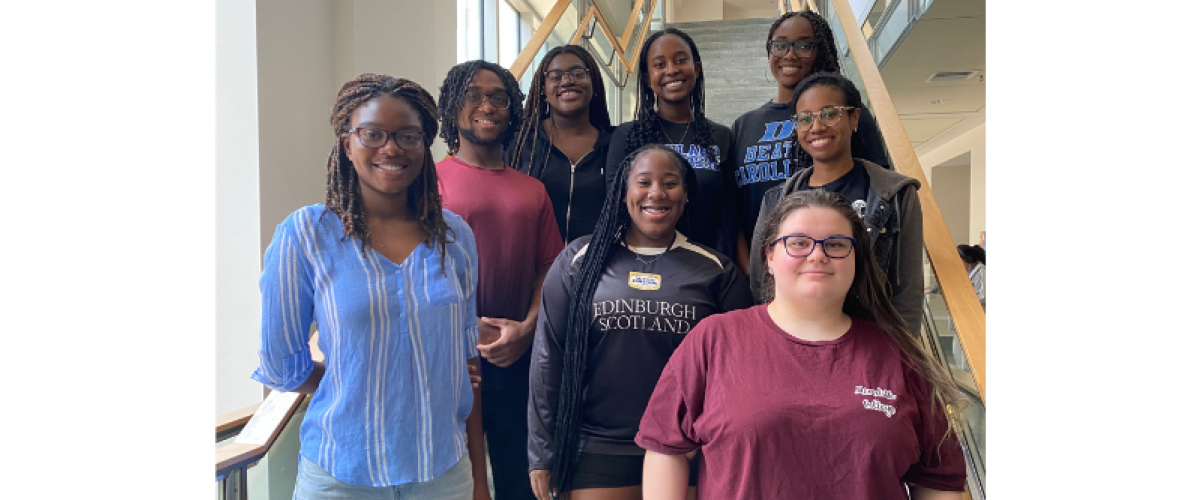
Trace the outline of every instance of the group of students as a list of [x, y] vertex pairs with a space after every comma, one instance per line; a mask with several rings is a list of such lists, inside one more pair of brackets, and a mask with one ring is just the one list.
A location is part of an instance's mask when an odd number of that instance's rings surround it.
[[[549, 51], [536, 69], [527, 98], [506, 68], [481, 60], [452, 67], [437, 100], [412, 81], [384, 75], [362, 74], [341, 87], [330, 117], [336, 140], [327, 162], [326, 201], [297, 210], [279, 225], [264, 257], [262, 347], [254, 379], [276, 390], [314, 394], [303, 422], [295, 498], [489, 498], [487, 456], [496, 499], [755, 498], [956, 498], [966, 481], [963, 457], [944, 408], [955, 403], [956, 388], [911, 332], [920, 325], [921, 218], [916, 181], [889, 170], [878, 132], [854, 85], [840, 75], [831, 30], [819, 14], [784, 14], [770, 28], [765, 46], [779, 95], [726, 127], [704, 117], [704, 69], [696, 46], [685, 32], [670, 27], [647, 37], [638, 59], [636, 119], [613, 128], [599, 68], [587, 50], [570, 44]], [[307, 345], [313, 321], [325, 362], [314, 362]], [[430, 148], [440, 134], [451, 156], [435, 164]]]

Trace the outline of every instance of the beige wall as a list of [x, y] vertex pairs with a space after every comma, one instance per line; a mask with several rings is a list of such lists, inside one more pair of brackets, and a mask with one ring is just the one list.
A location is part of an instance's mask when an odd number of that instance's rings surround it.
[[735, 5], [730, 3], [724, 3], [723, 10], [723, 19], [730, 19], [768, 18], [775, 18], [779, 16], [778, 7], [774, 4], [767, 6], [753, 8]]
[[666, 0], [666, 12], [664, 18], [667, 23], [720, 20], [724, 18], [724, 2], [720, 0]]
[[[944, 165], [933, 167], [930, 181], [935, 198], [951, 236], [955, 244], [974, 244], [970, 233], [971, 167], [968, 163], [964, 165]], [[950, 163], [956, 163], [952, 159]]]
[[982, 123], [951, 138], [936, 138], [928, 148], [924, 145], [916, 150], [927, 180], [933, 178], [932, 171], [934, 167], [966, 152], [970, 152], [971, 181], [970, 186], [970, 219], [969, 224], [970, 244], [977, 244], [980, 231], [986, 230], [986, 124]]

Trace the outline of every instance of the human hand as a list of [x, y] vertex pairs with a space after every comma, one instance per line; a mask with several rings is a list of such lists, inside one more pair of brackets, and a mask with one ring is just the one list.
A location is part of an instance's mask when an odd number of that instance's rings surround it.
[[479, 389], [481, 381], [481, 376], [479, 368], [477, 363], [473, 360], [468, 362], [468, 370], [470, 382], [473, 389]]
[[[525, 323], [506, 319], [480, 317], [479, 321], [481, 342], [477, 347], [482, 357], [492, 363], [500, 367], [508, 367], [517, 361], [529, 348], [533, 339], [533, 329]], [[495, 338], [495, 340], [488, 344], [481, 343], [490, 338]]]
[[534, 470], [529, 473], [532, 491], [538, 500], [551, 500], [549, 485], [549, 470]]

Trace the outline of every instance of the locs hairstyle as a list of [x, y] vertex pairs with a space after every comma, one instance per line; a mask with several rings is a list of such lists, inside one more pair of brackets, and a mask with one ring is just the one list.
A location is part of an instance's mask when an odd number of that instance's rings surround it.
[[438, 127], [436, 106], [431, 95], [415, 82], [386, 75], [364, 73], [347, 82], [341, 87], [331, 111], [330, 121], [335, 135], [335, 143], [327, 160], [325, 210], [321, 213], [332, 212], [341, 220], [344, 230], [344, 238], [354, 236], [360, 239], [363, 255], [372, 241], [364, 216], [358, 176], [343, 146], [342, 137], [349, 133], [351, 114], [361, 105], [377, 97], [388, 96], [405, 101], [417, 111], [420, 117], [424, 148], [424, 158], [420, 172], [407, 191], [407, 208], [418, 217], [420, 229], [425, 236], [424, 243], [431, 245], [436, 241], [443, 263], [446, 255], [447, 232], [454, 233], [443, 220], [437, 176], [430, 149], [435, 138]]
[[[843, 195], [819, 189], [794, 192], [784, 197], [772, 211], [767, 220], [762, 241], [763, 254], [752, 257], [762, 259], [763, 268], [766, 269], [765, 253], [773, 251], [772, 244], [779, 236], [781, 222], [797, 210], [819, 207], [833, 210], [850, 223], [855, 241], [853, 251], [855, 270], [854, 278], [842, 306], [843, 312], [853, 318], [872, 322], [879, 326], [903, 351], [905, 364], [916, 370], [931, 385], [933, 396], [931, 402], [934, 412], [944, 412], [945, 405], [961, 406], [957, 388], [937, 361], [919, 342], [916, 336], [909, 333], [902, 320], [892, 305], [884, 273], [876, 261], [864, 223]], [[764, 284], [769, 302], [774, 300], [775, 281], [773, 275], [767, 273]], [[951, 424], [943, 439], [953, 433]]]
[[[839, 74], [824, 72], [815, 72], [808, 77], [798, 83], [788, 108], [794, 113], [799, 99], [804, 92], [814, 87], [821, 86], [829, 87], [839, 90], [843, 96], [843, 105], [856, 108], [861, 114], [864, 107], [859, 91], [852, 82]], [[800, 130], [794, 130], [791, 137], [790, 159], [795, 171], [812, 165], [812, 158], [800, 145], [799, 138]], [[852, 132], [851, 144], [855, 140]], [[842, 119], [849, 119], [845, 114]]]
[[769, 30], [765, 47], [768, 57], [771, 55], [771, 41], [777, 28], [786, 20], [795, 17], [801, 17], [807, 20], [812, 27], [816, 42], [817, 56], [813, 66], [813, 72], [823, 72], [840, 73], [840, 65], [837, 55], [837, 51], [831, 28], [823, 17], [812, 11], [805, 10], [801, 12], [790, 12], [783, 15], [774, 21]]
[[607, 105], [605, 87], [601, 71], [590, 53], [583, 47], [576, 45], [563, 45], [552, 49], [544, 56], [533, 75], [529, 94], [524, 107], [521, 126], [512, 150], [517, 153], [511, 163], [513, 167], [529, 175], [540, 178], [544, 171], [550, 152], [549, 142], [538, 163], [535, 148], [537, 132], [542, 120], [551, 116], [544, 93], [546, 76], [549, 66], [555, 57], [564, 54], [571, 54], [580, 58], [588, 71], [593, 91], [593, 95], [588, 107], [589, 121], [592, 126], [603, 133], [612, 131], [612, 127]]
[[[665, 153], [683, 174], [687, 192], [695, 192], [698, 186], [695, 173], [688, 160], [674, 150], [660, 144], [649, 144], [628, 155], [617, 168], [615, 181], [608, 186], [605, 202], [593, 234], [571, 288], [566, 337], [562, 360], [561, 384], [557, 404], [554, 435], [551, 444], [555, 458], [551, 466], [551, 479], [560, 493], [569, 490], [578, 449], [580, 408], [583, 394], [583, 378], [588, 357], [589, 336], [592, 322], [591, 308], [595, 293], [613, 248], [621, 243], [632, 222], [625, 201], [629, 177], [633, 163], [653, 150]], [[686, 208], [675, 228], [686, 235], [692, 224], [689, 212]]]
[[510, 101], [508, 106], [509, 122], [500, 139], [503, 146], [507, 147], [515, 132], [520, 128], [522, 117], [520, 111], [524, 96], [517, 81], [508, 70], [494, 63], [481, 60], [474, 60], [458, 64], [451, 68], [442, 84], [438, 101], [441, 105], [441, 123], [440, 136], [447, 143], [449, 155], [456, 155], [460, 147], [459, 136], [458, 115], [463, 110], [465, 93], [476, 73], [481, 70], [487, 70], [496, 74], [502, 81]]
[[[639, 149], [646, 144], [661, 144], [669, 142], [661, 125], [662, 120], [656, 113], [657, 96], [652, 91], [649, 84], [648, 57], [649, 50], [653, 43], [664, 36], [673, 35], [682, 39], [690, 49], [694, 63], [701, 63], [700, 54], [692, 38], [683, 31], [669, 26], [650, 35], [641, 47], [637, 71], [638, 73], [637, 104], [634, 121], [626, 137], [626, 154]], [[717, 164], [717, 159], [713, 150], [715, 143], [712, 132], [704, 113], [705, 99], [703, 65], [696, 67], [696, 81], [689, 98], [689, 103], [693, 113], [697, 132], [695, 142], [700, 145], [709, 161]]]

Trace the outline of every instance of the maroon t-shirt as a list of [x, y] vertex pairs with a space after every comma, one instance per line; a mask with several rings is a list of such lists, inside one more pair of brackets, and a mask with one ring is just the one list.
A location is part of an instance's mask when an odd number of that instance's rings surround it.
[[687, 336], [665, 368], [642, 419], [636, 443], [644, 448], [666, 454], [683, 454], [700, 447], [698, 498], [815, 499], [908, 499], [903, 482], [946, 491], [962, 491], [965, 481], [965, 462], [954, 434], [942, 439], [948, 424], [943, 413], [930, 407], [931, 385], [905, 364], [903, 351], [875, 324], [855, 319], [846, 335], [832, 341], [812, 342], [795, 338], [776, 326], [764, 305], [704, 318]]
[[[507, 166], [501, 170], [488, 170], [466, 163], [454, 156], [436, 164], [443, 207], [463, 218], [474, 232], [478, 256], [477, 312], [479, 316], [523, 321], [527, 315], [535, 289], [538, 268], [551, 265], [563, 246], [551, 202], [542, 182]], [[528, 384], [528, 356], [513, 370], [497, 369], [485, 360], [483, 369], [484, 389], [498, 388], [506, 383], [505, 378], [513, 378], [518, 383]]]

